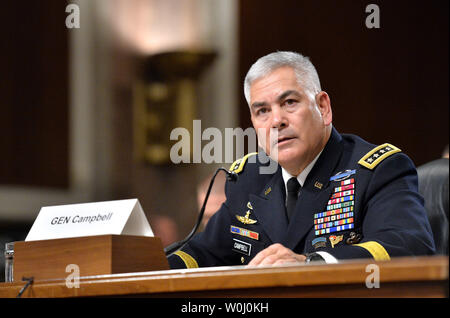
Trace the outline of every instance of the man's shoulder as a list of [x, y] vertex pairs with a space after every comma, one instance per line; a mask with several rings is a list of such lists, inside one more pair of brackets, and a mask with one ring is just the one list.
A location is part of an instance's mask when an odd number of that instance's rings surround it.
[[275, 163], [277, 167], [273, 173], [264, 173], [264, 168], [274, 163], [265, 153], [261, 152], [260, 153], [254, 152], [253, 153], [249, 153], [233, 162], [229, 169], [229, 171], [234, 173], [238, 175], [236, 182], [230, 182], [235, 186], [232, 188], [244, 188], [248, 190], [253, 191], [257, 190], [267, 182], [279, 168], [278, 164]]
[[[253, 152], [247, 154], [233, 162], [229, 168], [229, 171], [239, 175], [240, 176], [263, 176], [267, 174], [260, 171], [265, 171], [265, 167], [273, 166], [277, 167], [278, 163], [274, 162], [268, 155], [263, 152]], [[270, 170], [270, 172], [275, 173], [278, 168]]]
[[240, 174], [244, 172], [244, 169], [247, 174], [249, 170], [252, 171], [256, 168], [258, 161], [258, 153], [256, 152], [252, 152], [234, 161], [231, 165], [229, 169], [229, 171], [236, 174]]
[[373, 171], [385, 161], [394, 160], [401, 160], [412, 161], [406, 154], [402, 153], [401, 149], [393, 144], [387, 142], [380, 144], [374, 144], [367, 141], [356, 135], [350, 134], [342, 134], [345, 150], [351, 153], [351, 158], [359, 166], [371, 171]]
[[358, 160], [377, 146], [376, 144], [371, 143], [356, 135], [352, 134], [341, 134], [344, 146], [344, 150], [347, 151], [351, 151], [352, 153], [352, 157], [353, 157]]

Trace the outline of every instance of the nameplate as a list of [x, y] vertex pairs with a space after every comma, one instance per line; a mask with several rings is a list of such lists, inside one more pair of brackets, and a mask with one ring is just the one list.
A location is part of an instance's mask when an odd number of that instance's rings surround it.
[[42, 207], [25, 240], [29, 241], [64, 238], [89, 236], [114, 234], [119, 235], [153, 236], [153, 233], [140, 204], [137, 199], [129, 199], [127, 200], [122, 200], [88, 203], [54, 206]]

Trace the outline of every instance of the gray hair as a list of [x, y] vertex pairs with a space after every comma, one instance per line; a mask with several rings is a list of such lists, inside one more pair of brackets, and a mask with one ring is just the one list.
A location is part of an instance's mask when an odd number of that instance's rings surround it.
[[248, 104], [250, 105], [250, 87], [253, 82], [258, 79], [265, 76], [276, 69], [285, 66], [289, 66], [295, 71], [299, 84], [313, 93], [316, 94], [321, 91], [321, 87], [319, 77], [314, 66], [310, 61], [309, 58], [295, 52], [283, 51], [279, 51], [277, 52], [271, 53], [258, 59], [250, 68], [244, 80], [244, 94]]

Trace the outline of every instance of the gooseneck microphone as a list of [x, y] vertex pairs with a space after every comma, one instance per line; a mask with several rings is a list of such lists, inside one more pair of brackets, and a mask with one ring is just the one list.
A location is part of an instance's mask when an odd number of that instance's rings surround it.
[[227, 175], [227, 180], [234, 182], [236, 182], [238, 175], [235, 173], [229, 171], [224, 168], [218, 168], [215, 173], [211, 180], [201, 209], [196, 223], [193, 229], [188, 236], [184, 239], [180, 241], [174, 243], [170, 245], [164, 249], [165, 254], [168, 256], [177, 250], [181, 248], [191, 239], [198, 229], [201, 223], [208, 198], [210, 194], [214, 181], [219, 171], [224, 171]]

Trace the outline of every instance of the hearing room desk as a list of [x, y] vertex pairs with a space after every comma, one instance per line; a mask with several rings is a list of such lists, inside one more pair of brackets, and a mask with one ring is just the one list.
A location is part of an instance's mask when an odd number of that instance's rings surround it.
[[[339, 264], [293, 265], [278, 267], [247, 268], [242, 266], [207, 268], [188, 270], [174, 270], [80, 277], [79, 288], [67, 288], [65, 279], [36, 281], [23, 293], [22, 297], [131, 297], [135, 296], [162, 297], [329, 297], [448, 297], [448, 257], [436, 256], [432, 257], [400, 258], [385, 262], [376, 262], [369, 260], [343, 261]], [[24, 285], [24, 282], [0, 283], [0, 297], [15, 297]], [[373, 284], [376, 277], [375, 266], [367, 266], [375, 263], [379, 270], [379, 288], [367, 288], [366, 281]]]

